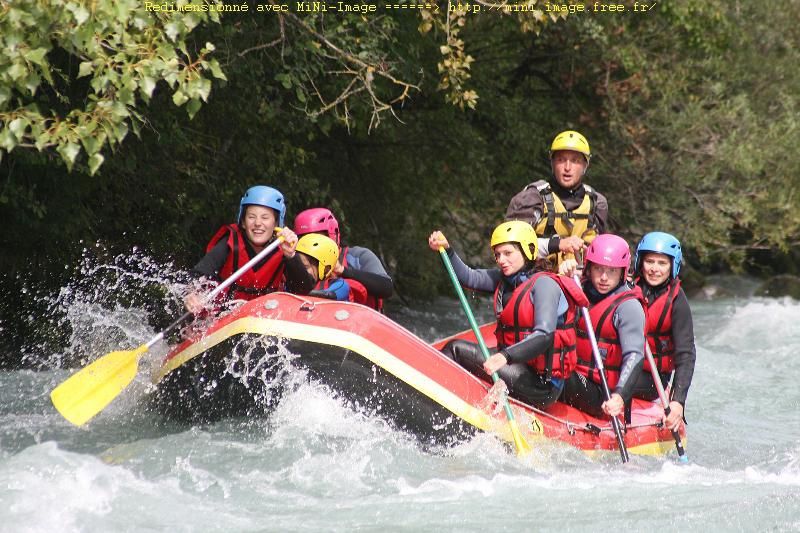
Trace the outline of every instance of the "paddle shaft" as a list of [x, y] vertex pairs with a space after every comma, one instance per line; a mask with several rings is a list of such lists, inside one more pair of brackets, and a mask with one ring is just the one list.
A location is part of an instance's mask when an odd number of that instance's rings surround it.
[[[595, 335], [588, 308], [582, 307], [581, 309], [586, 325], [588, 335], [592, 348], [593, 355], [604, 393], [607, 401], [611, 399], [611, 395], [605, 374], [603, 361], [600, 355]], [[615, 415], [611, 421], [616, 437], [621, 457], [623, 463], [629, 462], [629, 454], [623, 438], [619, 421]], [[580, 281], [577, 275], [576, 274], [573, 278], [580, 288]]]
[[[661, 402], [664, 409], [665, 415], [669, 416], [671, 411], [668, 399], [660, 378], [649, 344], [645, 343], [645, 354], [650, 367], [652, 376]], [[672, 430], [671, 432], [676, 444], [676, 448], [681, 461], [686, 461], [689, 459], [685, 456], [685, 452], [680, 435], [677, 430]]]
[[[485, 361], [491, 357], [489, 352], [462, 288], [453, 269], [451, 262], [443, 246], [439, 248], [439, 252], [455, 290], [458, 296], [463, 309], [467, 317]], [[504, 405], [504, 410], [507, 417], [513, 428], [516, 428], [516, 421], [507, 398], [505, 398]], [[491, 375], [493, 383], [497, 383], [500, 379], [496, 371]], [[516, 437], [522, 438], [520, 434]]]
[[[236, 281], [248, 270], [277, 248], [284, 240], [279, 236], [275, 241], [265, 248], [227, 278], [205, 297], [203, 305], [207, 304]], [[179, 325], [193, 313], [187, 311], [149, 341], [145, 345], [147, 350], [162, 339]]]

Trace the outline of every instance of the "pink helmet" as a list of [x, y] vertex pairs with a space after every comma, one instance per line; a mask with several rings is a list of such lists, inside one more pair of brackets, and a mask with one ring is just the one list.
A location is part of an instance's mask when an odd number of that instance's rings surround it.
[[301, 212], [295, 217], [294, 224], [294, 231], [299, 237], [309, 233], [326, 232], [328, 237], [335, 241], [338, 245], [340, 242], [340, 234], [338, 222], [330, 210], [323, 208], [310, 208]]
[[601, 234], [594, 239], [589, 246], [586, 252], [585, 259], [586, 263], [593, 263], [604, 266], [613, 267], [620, 267], [625, 269], [624, 275], [627, 275], [631, 257], [630, 249], [627, 243], [622, 237], [612, 234]]

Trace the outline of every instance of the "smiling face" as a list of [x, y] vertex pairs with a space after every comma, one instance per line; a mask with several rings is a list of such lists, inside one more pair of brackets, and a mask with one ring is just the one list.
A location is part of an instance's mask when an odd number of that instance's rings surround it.
[[660, 285], [669, 279], [670, 273], [672, 266], [671, 258], [664, 254], [654, 252], [650, 252], [643, 255], [641, 263], [640, 271], [646, 282], [651, 286], [656, 286]]
[[256, 205], [248, 205], [242, 220], [242, 226], [248, 239], [257, 253], [261, 251], [272, 238], [276, 222], [275, 212], [273, 209]]
[[560, 150], [553, 153], [552, 160], [552, 166], [555, 179], [562, 187], [569, 190], [573, 189], [579, 185], [586, 170], [588, 163], [585, 157], [582, 153], [571, 150]]
[[623, 275], [624, 269], [620, 267], [611, 267], [590, 263], [589, 272], [591, 282], [595, 289], [601, 294], [607, 294], [619, 285]]
[[521, 270], [525, 265], [525, 258], [517, 245], [510, 243], [503, 243], [495, 246], [493, 249], [496, 263], [504, 276], [510, 276]]

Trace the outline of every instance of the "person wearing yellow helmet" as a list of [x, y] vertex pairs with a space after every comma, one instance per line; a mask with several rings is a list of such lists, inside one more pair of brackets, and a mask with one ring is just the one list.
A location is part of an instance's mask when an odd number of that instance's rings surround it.
[[350, 286], [344, 279], [336, 277], [335, 268], [339, 259], [339, 246], [335, 241], [327, 236], [316, 233], [309, 233], [300, 237], [296, 248], [307, 271], [318, 282], [309, 295], [342, 301], [348, 301], [350, 297]]
[[488, 379], [495, 371], [506, 384], [511, 395], [533, 406], [544, 408], [552, 404], [559, 398], [566, 380], [572, 372], [577, 360], [575, 349], [577, 341], [575, 326], [577, 322], [578, 306], [588, 305], [585, 295], [571, 280], [537, 268], [538, 235], [528, 222], [510, 221], [497, 226], [491, 236], [490, 245], [498, 268], [488, 269], [473, 269], [464, 264], [452, 249], [441, 231], [433, 231], [428, 240], [430, 248], [437, 251], [444, 246], [459, 281], [465, 288], [494, 294], [494, 309], [497, 320], [496, 336], [498, 352], [485, 361], [477, 344], [462, 340], [452, 340], [443, 348], [442, 352], [478, 377]]
[[606, 197], [582, 182], [592, 156], [588, 141], [581, 133], [571, 130], [560, 132], [550, 145], [550, 159], [553, 178], [551, 182], [540, 180], [532, 182], [510, 200], [506, 213], [505, 220], [521, 220], [529, 222], [536, 230], [542, 257], [547, 257], [560, 273], [568, 273], [577, 265], [574, 255], [583, 251], [595, 236], [605, 232], [608, 215], [608, 203]]

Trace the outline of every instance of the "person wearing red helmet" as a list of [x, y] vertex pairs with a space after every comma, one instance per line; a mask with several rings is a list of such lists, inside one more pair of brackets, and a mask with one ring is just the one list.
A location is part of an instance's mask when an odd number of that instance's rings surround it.
[[589, 301], [589, 314], [599, 350], [605, 366], [604, 371], [611, 397], [607, 401], [602, 385], [602, 379], [596, 366], [586, 322], [583, 316], [579, 319], [577, 329], [577, 368], [565, 385], [562, 401], [595, 416], [617, 416], [623, 413], [625, 406], [629, 405], [644, 361], [645, 323], [644, 300], [640, 289], [628, 282], [626, 278], [631, 258], [629, 246], [623, 238], [612, 234], [604, 234], [596, 237], [587, 248], [582, 286]]
[[[384, 299], [391, 297], [393, 290], [393, 281], [386, 271], [378, 257], [370, 250], [364, 247], [342, 246], [339, 256], [339, 260], [334, 268], [333, 275], [345, 279], [350, 287], [350, 297], [351, 301], [369, 306], [381, 312]], [[326, 208], [317, 207], [304, 210], [295, 217], [294, 230], [297, 235], [301, 236], [312, 233], [320, 233], [326, 235], [337, 243], [341, 247], [341, 235], [338, 221], [330, 210]], [[317, 285], [316, 290], [325, 290], [332, 281], [328, 279], [322, 281]]]
[[[286, 210], [283, 194], [271, 187], [259, 185], [249, 188], [241, 198], [236, 223], [222, 226], [207, 244], [205, 256], [191, 269], [192, 273], [218, 283], [224, 280], [273, 242], [276, 237], [283, 237], [283, 241], [277, 249], [240, 277], [226, 292], [229, 299], [250, 300], [267, 293], [283, 289], [300, 294], [308, 294], [313, 288], [315, 281], [307, 272], [300, 257], [296, 255], [297, 236], [290, 228], [282, 228]], [[203, 310], [203, 300], [199, 294], [192, 292], [183, 300], [187, 309], [196, 314]]]

